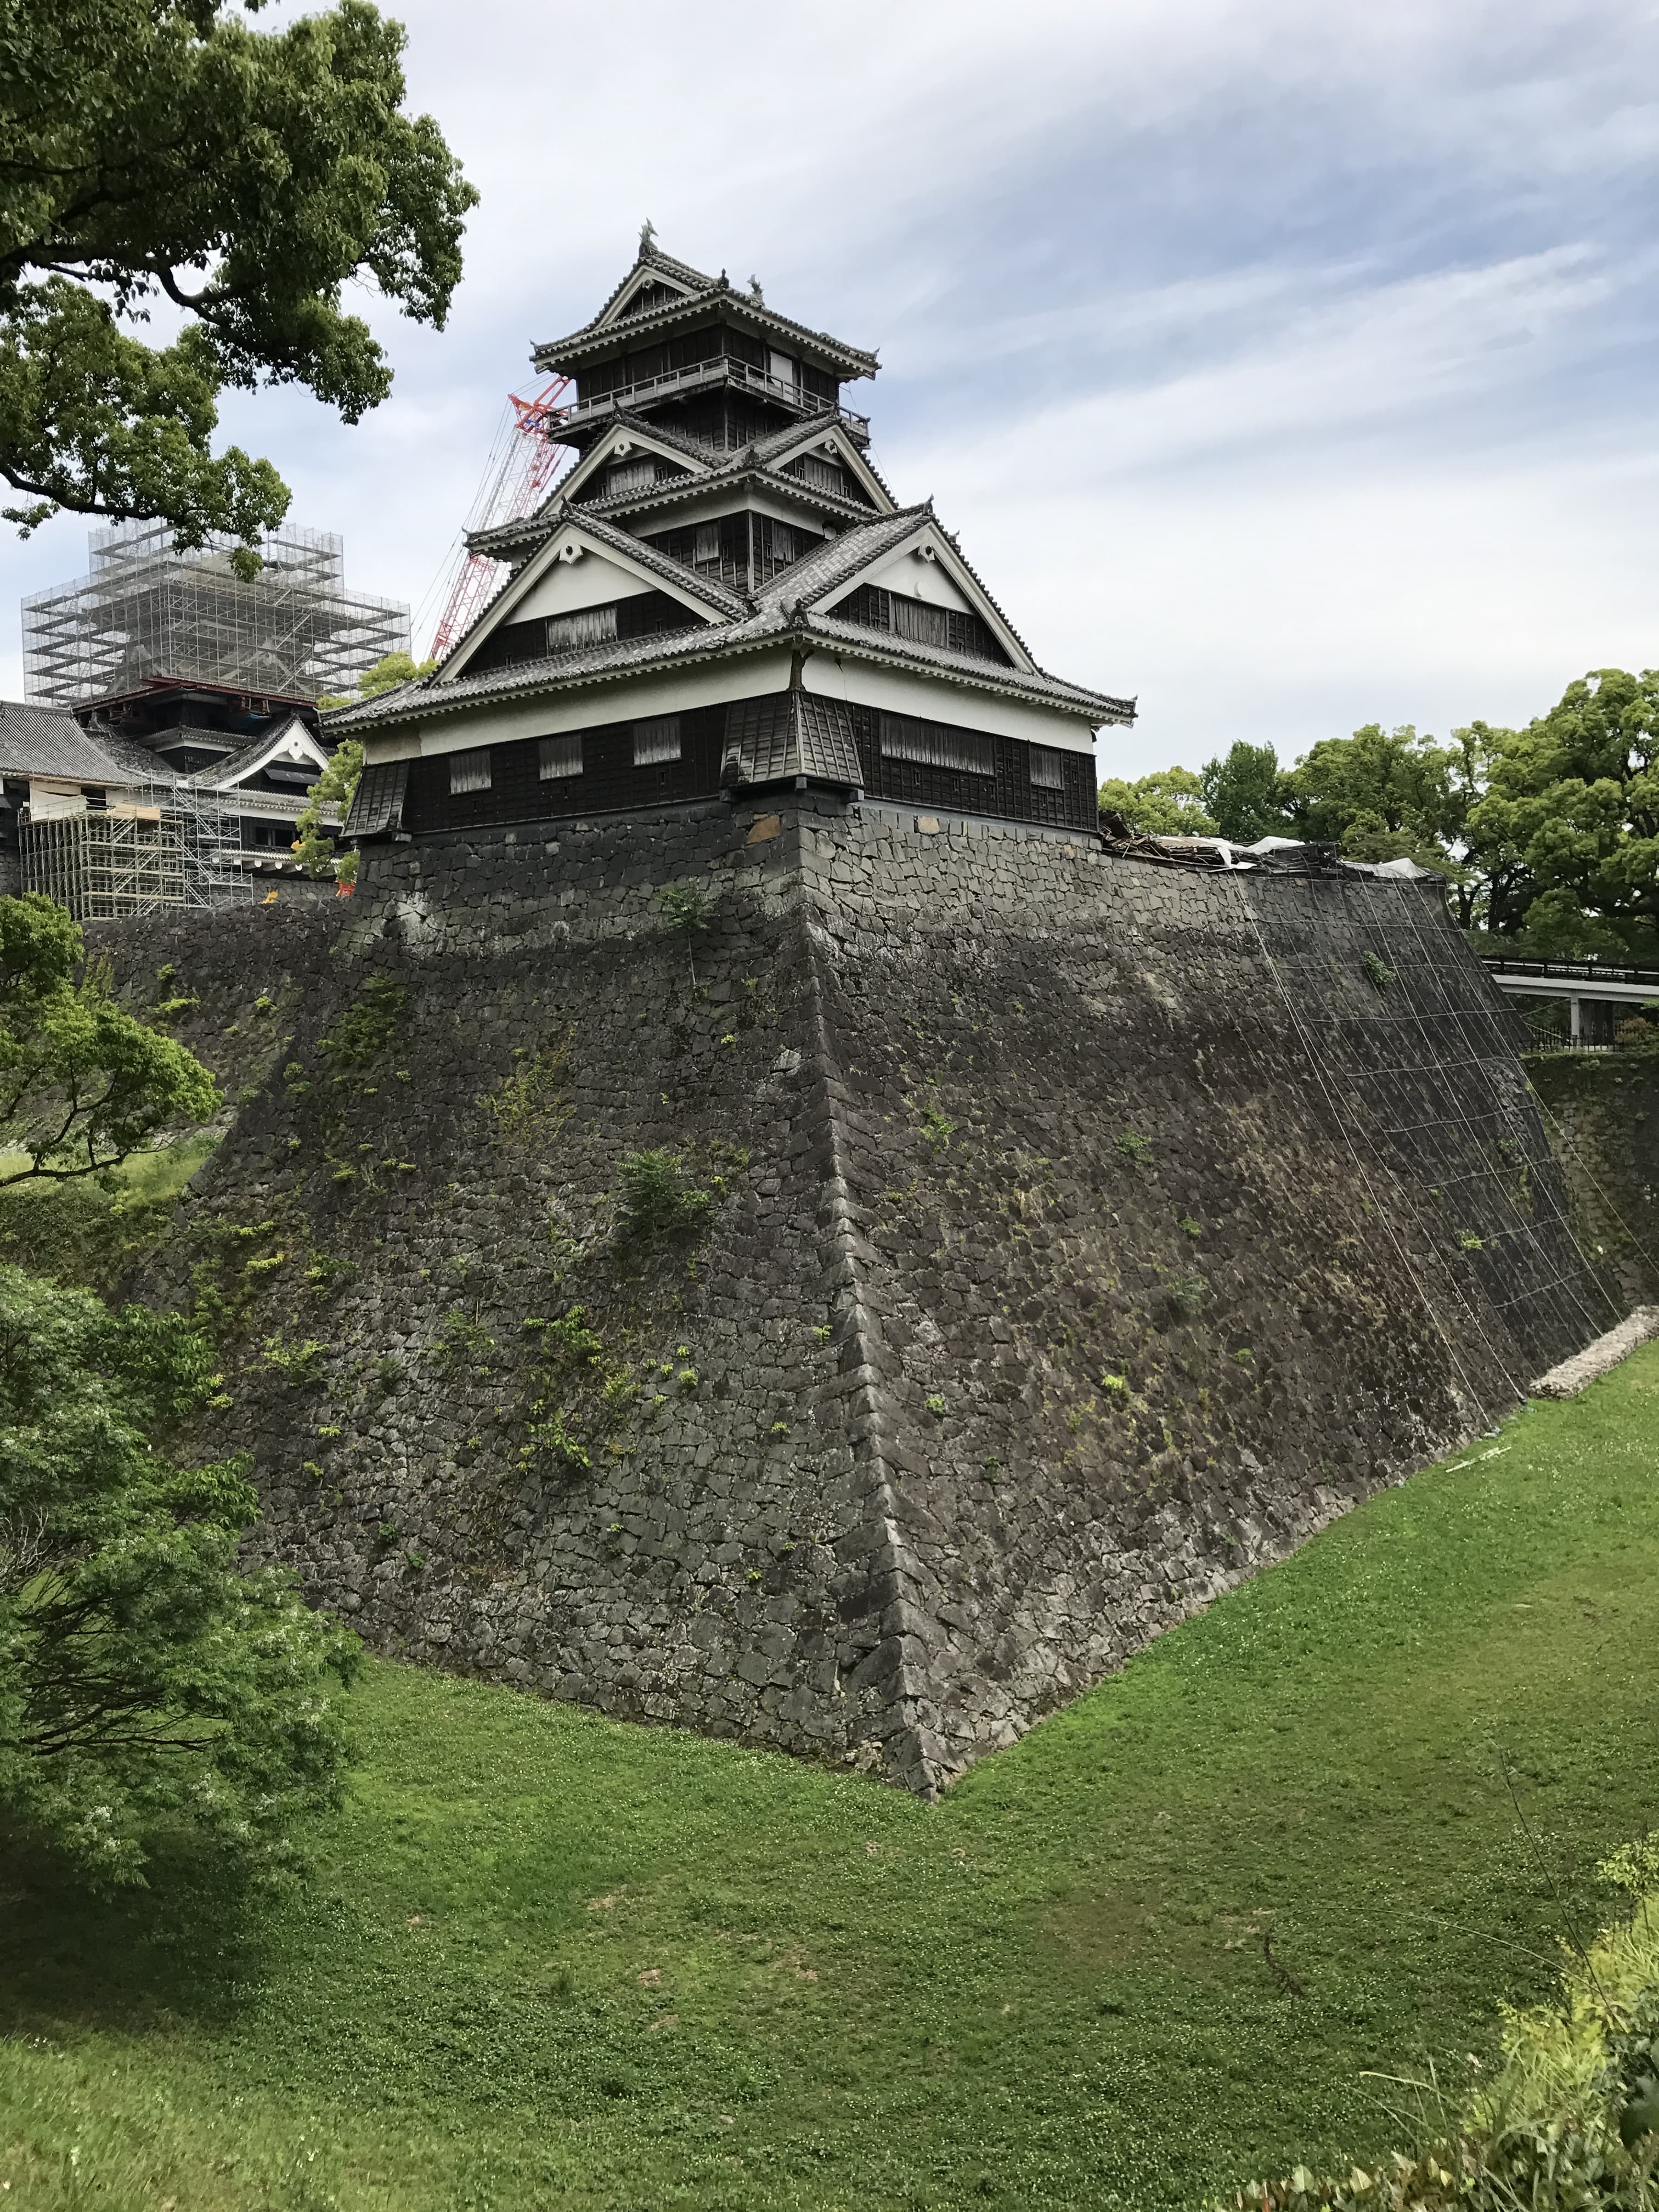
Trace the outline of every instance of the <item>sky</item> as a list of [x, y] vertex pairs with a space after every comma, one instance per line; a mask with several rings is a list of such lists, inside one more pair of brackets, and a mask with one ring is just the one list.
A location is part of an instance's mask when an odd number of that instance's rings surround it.
[[[397, 368], [393, 396], [356, 428], [292, 390], [228, 398], [223, 433], [275, 461], [294, 491], [293, 521], [343, 532], [352, 585], [412, 603], [422, 650], [509, 389], [533, 389], [529, 348], [586, 322], [631, 262], [647, 217], [665, 251], [704, 270], [762, 278], [769, 304], [881, 355], [881, 374], [846, 392], [872, 420], [872, 456], [902, 501], [929, 496], [1042, 666], [1139, 704], [1136, 727], [1102, 735], [1103, 774], [1200, 764], [1238, 738], [1275, 744], [1283, 761], [1370, 720], [1442, 733], [1472, 719], [1523, 723], [1587, 669], [1659, 664], [1655, 543], [1659, 5], [1402, 0], [839, 0], [834, 8], [638, 0], [576, 9], [519, 0], [391, 0], [407, 28], [410, 106], [434, 114], [483, 197], [468, 228], [465, 276], [442, 333], [402, 321], [368, 292], [361, 302]], [[85, 569], [87, 520], [60, 517], [26, 544], [0, 540], [0, 598], [8, 603]], [[21, 696], [20, 623], [0, 629], [0, 694]], [[279, 0], [260, 27], [306, 11]]]

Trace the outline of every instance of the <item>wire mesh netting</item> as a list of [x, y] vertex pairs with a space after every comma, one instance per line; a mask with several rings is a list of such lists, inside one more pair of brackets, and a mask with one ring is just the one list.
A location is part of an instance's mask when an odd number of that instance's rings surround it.
[[203, 549], [180, 552], [167, 523], [122, 525], [90, 534], [90, 573], [72, 583], [33, 594], [23, 601], [26, 696], [64, 707], [132, 690], [155, 678], [182, 678], [287, 696], [309, 698], [351, 690], [357, 677], [388, 653], [409, 649], [409, 610], [402, 604], [348, 592], [344, 583], [343, 540], [334, 534], [288, 526], [265, 539], [259, 549], [264, 568], [252, 580], [237, 576], [230, 558], [236, 541], [218, 536]]

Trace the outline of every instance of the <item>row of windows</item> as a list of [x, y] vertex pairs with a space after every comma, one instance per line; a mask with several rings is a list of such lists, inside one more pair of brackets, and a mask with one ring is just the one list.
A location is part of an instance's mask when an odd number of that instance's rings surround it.
[[485, 638], [466, 664], [465, 673], [471, 676], [597, 645], [698, 626], [699, 616], [668, 593], [652, 592], [564, 614], [504, 623]]
[[[678, 762], [683, 757], [680, 717], [670, 715], [637, 720], [630, 726], [633, 766], [639, 768]], [[547, 782], [581, 775], [584, 767], [583, 733], [577, 732], [538, 739], [538, 781]], [[452, 796], [492, 789], [492, 756], [488, 748], [449, 756], [449, 790]]]
[[852, 592], [829, 611], [838, 617], [909, 641], [1007, 665], [1010, 657], [988, 624], [975, 613], [945, 608], [878, 586], [863, 586]]
[[[882, 712], [877, 717], [878, 740], [883, 758], [989, 778], [997, 773], [996, 741], [988, 736], [921, 719]], [[1029, 782], [1038, 789], [1063, 791], [1065, 756], [1060, 750], [1031, 744], [1027, 746]]]
[[[988, 778], [997, 774], [996, 741], [990, 736], [916, 718], [881, 712], [875, 720], [882, 758]], [[683, 757], [680, 717], [669, 715], [637, 720], [629, 726], [633, 765], [639, 768], [678, 762]], [[583, 733], [577, 732], [538, 739], [538, 781], [544, 782], [579, 776], [584, 772]], [[449, 789], [452, 796], [492, 788], [491, 753], [487, 748], [449, 756]], [[1059, 750], [1031, 744], [1026, 747], [1030, 784], [1036, 788], [1057, 791], [1064, 789], [1064, 754]], [[758, 703], [741, 702], [732, 713]]]

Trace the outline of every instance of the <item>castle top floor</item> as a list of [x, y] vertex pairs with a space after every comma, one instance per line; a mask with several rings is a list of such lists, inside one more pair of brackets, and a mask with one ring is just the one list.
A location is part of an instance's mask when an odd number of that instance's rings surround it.
[[741, 440], [820, 416], [839, 416], [855, 440], [867, 441], [868, 420], [842, 406], [842, 385], [878, 374], [876, 355], [793, 321], [769, 307], [756, 279], [744, 290], [667, 256], [655, 247], [647, 225], [633, 267], [591, 322], [563, 337], [537, 344], [531, 358], [538, 369], [571, 377], [576, 393], [562, 413], [560, 439], [581, 449], [618, 410], [659, 416], [705, 442], [726, 443], [717, 433], [734, 420]]

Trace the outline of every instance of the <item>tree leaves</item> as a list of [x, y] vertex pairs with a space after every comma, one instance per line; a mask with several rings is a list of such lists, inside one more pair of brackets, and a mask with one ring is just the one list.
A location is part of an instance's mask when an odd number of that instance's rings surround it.
[[155, 1830], [185, 1827], [245, 1868], [268, 1871], [289, 1861], [296, 1818], [336, 1802], [345, 1743], [331, 1682], [345, 1683], [359, 1662], [356, 1639], [304, 1607], [283, 1573], [239, 1571], [236, 1547], [258, 1510], [239, 1461], [180, 1469], [157, 1443], [217, 1388], [205, 1346], [181, 1319], [131, 1310], [113, 1316], [94, 1297], [0, 1266], [0, 1797], [101, 1887], [139, 1881]]
[[[342, 311], [343, 286], [365, 276], [411, 318], [441, 327], [459, 274], [463, 219], [475, 199], [432, 118], [404, 114], [403, 29], [358, 0], [270, 33], [254, 31], [221, 0], [0, 0], [0, 471], [31, 502], [4, 512], [27, 531], [58, 509], [169, 519], [186, 545], [223, 530], [250, 542], [281, 520], [289, 495], [270, 463], [210, 450], [221, 388], [300, 381], [353, 422], [390, 390], [391, 369], [363, 319]], [[187, 319], [173, 343], [152, 349], [123, 329], [161, 306]]]
[[38, 893], [0, 900], [0, 1149], [9, 1148], [10, 1158], [0, 1159], [0, 1188], [28, 1179], [66, 1180], [114, 1167], [177, 1116], [197, 1123], [210, 1118], [222, 1102], [211, 1074], [181, 1045], [129, 1013], [114, 1000], [108, 958], [94, 959], [75, 980], [82, 952], [82, 933], [63, 908]]

